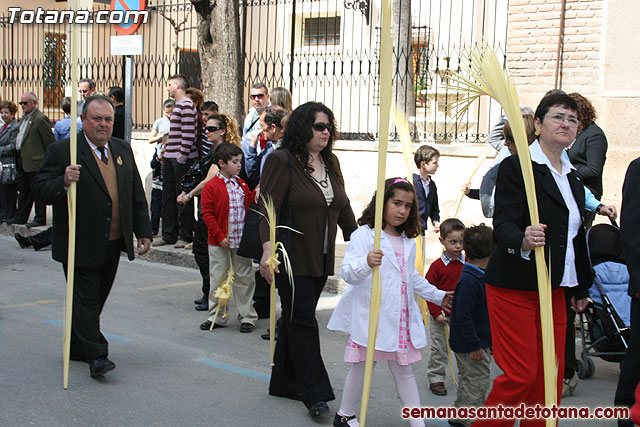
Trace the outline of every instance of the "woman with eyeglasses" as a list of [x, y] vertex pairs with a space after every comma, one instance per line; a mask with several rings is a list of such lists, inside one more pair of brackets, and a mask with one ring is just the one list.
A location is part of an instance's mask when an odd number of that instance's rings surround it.
[[[200, 195], [206, 183], [215, 177], [218, 172], [218, 168], [212, 160], [214, 148], [225, 141], [240, 146], [240, 139], [237, 122], [231, 117], [222, 113], [216, 112], [210, 114], [204, 127], [204, 131], [207, 136], [207, 141], [211, 144], [211, 148], [207, 155], [196, 162], [184, 176], [181, 185], [182, 192], [177, 196], [177, 204], [187, 204], [195, 197]], [[208, 236], [207, 229], [201, 214], [200, 199], [197, 204], [197, 221], [195, 225], [193, 247], [193, 253], [203, 279], [202, 296], [194, 301], [196, 310], [201, 311], [208, 310], [208, 300], [210, 287], [209, 276], [209, 264], [207, 240]], [[201, 180], [194, 179], [195, 175], [205, 177]], [[196, 175], [195, 170], [201, 171]]]
[[[337, 134], [334, 116], [331, 110], [321, 103], [309, 102], [298, 107], [291, 113], [281, 146], [268, 157], [261, 176], [261, 193], [272, 198], [278, 218], [290, 217], [289, 226], [303, 234], [293, 233], [293, 245], [286, 248], [290, 258], [293, 280], [291, 284], [282, 263], [276, 270], [275, 281], [282, 304], [282, 320], [276, 344], [274, 365], [271, 376], [269, 394], [303, 401], [312, 417], [329, 412], [327, 402], [335, 398], [321, 355], [318, 325], [315, 315], [316, 306], [328, 276], [334, 274], [335, 240], [338, 225], [346, 241], [357, 227], [346, 191], [338, 159], [332, 152], [332, 146]], [[269, 231], [265, 220], [260, 225], [263, 254], [260, 264], [260, 273], [270, 284], [272, 280], [267, 263], [270, 253]]]
[[[555, 352], [558, 369], [556, 373], [558, 406], [560, 402], [564, 366], [566, 315], [565, 294], [569, 297], [572, 309], [579, 312], [586, 308], [588, 292], [593, 276], [588, 257], [582, 214], [585, 208], [585, 192], [576, 175], [575, 170], [563, 152], [575, 139], [579, 120], [578, 107], [575, 101], [565, 94], [553, 94], [543, 98], [536, 109], [534, 123], [539, 138], [529, 146], [534, 177], [540, 224], [531, 224], [518, 154], [508, 157], [500, 165], [495, 193], [494, 236], [497, 245], [485, 273], [487, 302], [491, 327], [493, 351], [496, 362], [504, 373], [495, 380], [484, 406], [518, 406], [522, 403], [531, 407], [545, 402], [539, 298], [534, 248], [544, 247], [546, 263], [551, 274], [553, 324]], [[515, 420], [493, 420], [476, 420], [474, 426], [512, 426]], [[544, 425], [545, 420], [522, 420], [520, 425]]]
[[17, 196], [16, 177], [17, 172], [16, 167], [16, 139], [19, 129], [19, 124], [15, 117], [17, 110], [16, 104], [10, 101], [4, 101], [0, 103], [0, 115], [4, 124], [0, 129], [0, 222], [6, 222], [13, 219], [16, 213], [16, 200]]

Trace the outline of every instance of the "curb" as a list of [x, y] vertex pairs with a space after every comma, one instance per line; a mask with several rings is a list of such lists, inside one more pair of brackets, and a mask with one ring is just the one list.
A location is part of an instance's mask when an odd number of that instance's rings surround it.
[[[152, 247], [150, 251], [146, 254], [135, 258], [150, 262], [190, 268], [198, 270], [198, 268], [191, 250], [187, 250], [180, 248], [175, 248], [171, 245], [159, 247]], [[28, 228], [24, 225], [8, 225], [3, 222], [0, 226], [0, 234], [13, 237], [15, 233], [19, 233], [25, 236], [33, 235], [45, 230], [49, 227], [47, 226]], [[341, 294], [346, 290], [347, 284], [339, 275], [328, 276], [324, 291], [335, 294]]]

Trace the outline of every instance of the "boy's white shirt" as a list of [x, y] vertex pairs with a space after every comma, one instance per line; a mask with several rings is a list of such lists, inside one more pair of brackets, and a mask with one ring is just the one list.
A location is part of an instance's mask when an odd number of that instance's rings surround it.
[[[360, 227], [353, 233], [342, 264], [341, 276], [349, 285], [333, 313], [327, 326], [330, 330], [339, 330], [350, 334], [352, 341], [362, 346], [367, 347], [371, 289], [372, 269], [367, 263], [367, 255], [373, 248], [374, 230], [365, 225]], [[391, 242], [383, 233], [381, 239], [381, 249], [384, 254], [380, 268], [381, 285], [382, 289], [376, 349], [387, 352], [398, 351], [401, 304], [401, 289], [402, 275]], [[416, 246], [414, 240], [403, 236], [404, 255], [407, 277], [407, 284], [410, 337], [415, 348], [424, 348], [427, 343], [425, 329], [420, 311], [414, 297], [414, 293], [431, 302], [440, 305], [445, 295], [444, 291], [438, 289], [421, 276], [415, 268]]]

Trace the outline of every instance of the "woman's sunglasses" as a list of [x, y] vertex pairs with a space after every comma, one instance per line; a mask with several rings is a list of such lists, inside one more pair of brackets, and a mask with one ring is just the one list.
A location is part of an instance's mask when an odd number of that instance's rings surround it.
[[208, 126], [204, 128], [205, 131], [211, 133], [220, 130], [224, 129], [225, 128], [214, 126]]
[[320, 122], [316, 122], [312, 124], [312, 128], [317, 131], [320, 132], [324, 132], [322, 131], [327, 130], [331, 133], [333, 129], [332, 125], [326, 123]]

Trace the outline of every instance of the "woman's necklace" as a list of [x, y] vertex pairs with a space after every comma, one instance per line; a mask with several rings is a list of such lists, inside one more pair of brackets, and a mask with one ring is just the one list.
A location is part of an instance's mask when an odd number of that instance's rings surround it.
[[325, 189], [328, 188], [328, 171], [321, 158], [322, 171], [321, 172], [320, 180], [319, 180], [315, 177], [313, 173], [310, 173], [310, 175], [315, 182], [321, 187]]

